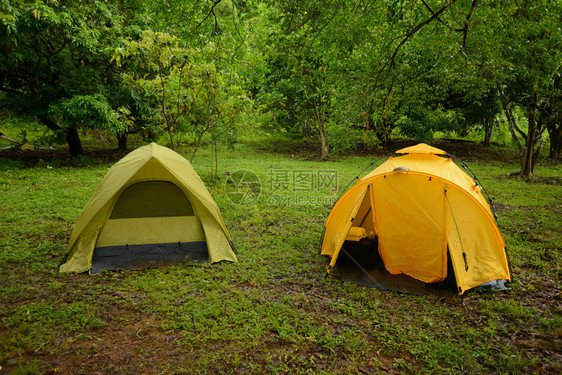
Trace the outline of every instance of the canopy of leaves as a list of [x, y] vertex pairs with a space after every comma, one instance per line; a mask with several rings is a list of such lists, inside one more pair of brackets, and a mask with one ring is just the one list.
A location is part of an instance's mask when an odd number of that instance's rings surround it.
[[559, 132], [559, 91], [561, 51], [561, 3], [557, 1], [395, 0], [377, 2], [359, 1], [239, 1], [233, 0], [193, 1], [135, 1], [17, 0], [1, 2], [0, 73], [3, 106], [12, 110], [51, 118], [61, 127], [97, 127], [125, 133], [133, 127], [161, 128], [172, 134], [194, 131], [199, 134], [211, 123], [226, 124], [244, 110], [264, 131], [315, 137], [327, 154], [329, 143], [345, 134], [364, 134], [361, 141], [385, 144], [394, 129], [409, 137], [426, 140], [436, 131], [464, 133], [479, 125], [492, 123], [501, 111], [498, 89], [502, 87], [511, 106], [528, 107], [530, 98], [537, 97], [538, 133], [548, 128], [553, 140]]

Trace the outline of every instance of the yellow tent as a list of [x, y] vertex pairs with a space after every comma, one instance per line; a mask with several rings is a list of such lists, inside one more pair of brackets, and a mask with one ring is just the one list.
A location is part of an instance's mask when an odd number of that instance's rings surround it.
[[60, 272], [86, 272], [96, 273], [106, 269], [134, 269], [156, 264], [180, 262], [190, 260], [202, 262], [237, 261], [232, 249], [229, 234], [216, 204], [194, 169], [185, 158], [168, 148], [151, 143], [128, 154], [110, 169], [81, 213], [69, 242], [65, 261], [60, 267]]
[[[339, 199], [327, 219], [321, 254], [331, 257], [329, 272], [336, 267], [343, 248], [362, 242], [375, 242], [373, 259], [382, 261], [386, 273], [390, 275], [405, 275], [426, 284], [443, 282], [450, 273], [454, 272], [454, 280], [459, 294], [489, 281], [510, 278], [504, 242], [494, 219], [489, 205], [476, 182], [458, 167], [444, 151], [422, 144], [396, 151], [396, 156], [392, 157], [361, 179]], [[355, 252], [352, 260], [363, 270], [370, 267], [358, 263], [365, 254]]]

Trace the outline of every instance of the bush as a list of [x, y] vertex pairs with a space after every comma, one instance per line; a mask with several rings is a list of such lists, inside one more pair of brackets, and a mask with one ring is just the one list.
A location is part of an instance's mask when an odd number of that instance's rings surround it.
[[345, 125], [334, 123], [330, 123], [328, 126], [328, 138], [331, 154], [336, 156], [345, 154], [356, 151], [361, 148], [365, 148], [371, 150], [377, 147], [380, 143], [374, 133], [365, 131], [364, 129], [354, 128], [349, 125]]

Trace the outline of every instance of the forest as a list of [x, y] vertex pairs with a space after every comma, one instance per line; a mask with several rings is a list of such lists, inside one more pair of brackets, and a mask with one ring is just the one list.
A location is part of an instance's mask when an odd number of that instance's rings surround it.
[[[126, 150], [130, 136], [140, 136], [144, 140], [155, 140], [165, 134], [167, 145], [193, 144], [192, 161], [201, 143], [228, 148], [247, 135], [305, 140], [316, 145], [320, 160], [362, 149], [385, 149], [393, 135], [427, 142], [437, 134], [463, 137], [473, 133], [485, 147], [491, 143], [494, 132], [510, 133], [506, 142], [516, 145], [520, 158], [520, 175], [525, 178], [532, 176], [536, 159], [544, 149], [550, 160], [560, 161], [561, 126], [560, 71], [562, 33], [560, 27], [562, 5], [557, 1], [402, 1], [155, 1], [14, 1], [4, 1], [0, 9], [2, 18], [0, 74], [3, 135], [15, 141], [47, 146], [65, 145], [74, 158], [84, 153], [79, 131], [95, 131], [102, 140]], [[45, 130], [33, 138], [24, 124], [31, 123]]]
[[[562, 2], [555, 0], [145, 0], [0, 0], [0, 374], [183, 374], [187, 373], [404, 374], [560, 373], [562, 369], [562, 293], [560, 284], [562, 251], [562, 85]], [[421, 143], [443, 150], [446, 159], [467, 171], [475, 194], [485, 193], [489, 216], [504, 248], [510, 281], [504, 291], [469, 290], [450, 296], [419, 295], [366, 287], [328, 274], [331, 260], [321, 253], [329, 217], [339, 198], [399, 150]], [[139, 270], [106, 270], [97, 274], [61, 272], [81, 214], [115, 164], [142, 148], [159, 146], [172, 150], [191, 168], [221, 213], [236, 262], [161, 264]]]

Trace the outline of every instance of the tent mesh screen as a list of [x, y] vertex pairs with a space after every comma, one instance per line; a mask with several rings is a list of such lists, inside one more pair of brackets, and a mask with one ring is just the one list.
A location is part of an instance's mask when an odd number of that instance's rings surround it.
[[128, 187], [122, 192], [113, 208], [110, 219], [157, 217], [190, 216], [194, 215], [192, 207], [182, 190], [172, 183], [163, 181], [148, 181], [134, 184]]

